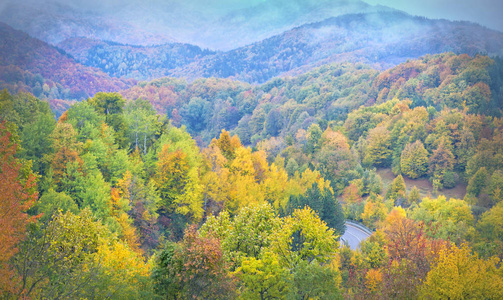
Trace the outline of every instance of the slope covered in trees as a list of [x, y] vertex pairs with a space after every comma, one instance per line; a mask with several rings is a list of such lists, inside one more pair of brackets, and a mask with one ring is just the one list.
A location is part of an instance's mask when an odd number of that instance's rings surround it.
[[[469, 113], [479, 113], [500, 116], [503, 99], [501, 87], [502, 81], [502, 63], [500, 59], [491, 59], [485, 56], [474, 57], [445, 53], [408, 61], [388, 70], [380, 72], [361, 64], [342, 64], [326, 65], [299, 76], [274, 79], [262, 85], [254, 86], [236, 81], [212, 78], [199, 80], [189, 83], [183, 80], [165, 78], [146, 83], [142, 83], [128, 90], [121, 92], [126, 98], [141, 98], [149, 100], [159, 113], [166, 114], [176, 124], [185, 124], [190, 133], [208, 143], [221, 129], [232, 130], [239, 135], [243, 143], [255, 145], [259, 141], [269, 137], [282, 137], [284, 141], [288, 136], [295, 137], [300, 129], [307, 130], [311, 124], [321, 122], [323, 130], [329, 121], [345, 121], [348, 113], [362, 105], [367, 106], [396, 98], [403, 100], [408, 99], [412, 101], [409, 107], [425, 106], [439, 111], [446, 108], [468, 109]], [[353, 140], [358, 139], [357, 132], [348, 132], [348, 137]], [[365, 117], [357, 123], [369, 119]]]
[[[429, 54], [436, 54], [445, 52], [493, 55], [503, 55], [503, 34], [468, 22], [455, 22], [444, 20], [434, 20], [418, 17], [395, 11], [381, 11], [356, 14], [349, 14], [303, 25], [254, 43], [224, 52], [204, 52], [205, 55], [194, 55], [194, 50], [178, 44], [155, 47], [141, 47], [119, 46], [103, 42], [93, 47], [72, 47], [72, 42], [65, 42], [58, 45], [84, 64], [98, 68], [113, 76], [122, 75], [139, 79], [153, 79], [161, 76], [182, 77], [191, 80], [203, 77], [231, 78], [250, 83], [263, 83], [277, 76], [288, 74], [300, 74], [314, 67], [333, 62], [361, 62], [380, 70], [388, 69], [408, 60]], [[180, 60], [180, 54], [185, 52], [189, 55], [187, 60]], [[119, 55], [125, 55], [120, 63], [112, 63]]]
[[[327, 65], [300, 76], [275, 80], [256, 86], [228, 79], [205, 78], [189, 83], [179, 79], [166, 78], [138, 85], [121, 93], [99, 93], [71, 107], [56, 120], [47, 103], [27, 93], [0, 93], [0, 145], [3, 189], [0, 220], [9, 233], [0, 235], [0, 242], [6, 250], [1, 261], [0, 296], [10, 298], [235, 299], [283, 298], [288, 299], [364, 299], [477, 298], [498, 299], [503, 296], [502, 255], [503, 123], [501, 117], [501, 60], [448, 53], [409, 61], [382, 73], [362, 64]], [[346, 219], [362, 222], [376, 232], [355, 251], [339, 243]], [[466, 196], [447, 199], [442, 192], [458, 184], [466, 185]], [[426, 193], [409, 184], [418, 178], [430, 181], [434, 188]], [[396, 178], [387, 186], [379, 175], [378, 168], [391, 169]]]
[[93, 95], [98, 92], [116, 91], [127, 88], [135, 84], [134, 80], [112, 78], [101, 70], [77, 63], [73, 58], [62, 51], [42, 41], [32, 38], [25, 33], [14, 29], [4, 23], [0, 23], [0, 38], [2, 42], [0, 46], [0, 89], [6, 88], [12, 92], [24, 91], [29, 92], [42, 99], [83, 99]]

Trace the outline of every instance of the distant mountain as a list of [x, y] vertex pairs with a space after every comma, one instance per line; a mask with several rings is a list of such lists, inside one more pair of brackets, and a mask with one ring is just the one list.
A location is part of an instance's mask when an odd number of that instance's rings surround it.
[[416, 17], [400, 12], [380, 12], [364, 14], [350, 14], [299, 27], [282, 34], [248, 46], [213, 56], [208, 56], [197, 62], [173, 73], [189, 78], [206, 77], [228, 77], [250, 82], [264, 82], [271, 78], [287, 73], [292, 74], [300, 73], [311, 67], [333, 62], [363, 62], [382, 70], [396, 65], [409, 59], [426, 55], [446, 52], [463, 53], [473, 55], [479, 53], [490, 55], [503, 55], [503, 34], [469, 22], [453, 22], [445, 20], [432, 20], [420, 17]]
[[165, 33], [161, 34], [153, 33], [129, 21], [125, 18], [112, 18], [106, 14], [83, 10], [61, 3], [54, 1], [39, 1], [35, 2], [30, 5], [28, 1], [21, 1], [17, 0], [13, 1], [7, 0], [4, 5], [0, 5], [0, 21], [6, 23], [16, 29], [22, 30], [32, 36], [54, 45], [68, 38], [75, 37], [85, 37], [106, 40], [110, 40], [123, 43], [148, 45], [153, 44], [161, 44], [175, 41], [172, 37]]
[[76, 59], [83, 64], [99, 68], [106, 72], [111, 76], [118, 77], [124, 76], [141, 80], [147, 80], [170, 75], [170, 70], [188, 65], [209, 55], [214, 55], [216, 52], [208, 50], [203, 50], [196, 46], [188, 44], [173, 43], [156, 46], [134, 46], [105, 41], [96, 40], [85, 38], [70, 38], [57, 45], [60, 48], [69, 53]]
[[0, 20], [33, 36], [55, 45], [68, 38], [79, 37], [111, 41], [132, 45], [156, 45], [176, 42], [189, 43], [206, 48], [226, 51], [250, 44], [281, 33], [294, 27], [349, 13], [378, 11], [385, 8], [370, 5], [358, 0], [275, 0], [228, 1], [224, 0], [209, 1], [195, 0], [188, 1], [166, 0], [151, 0], [107, 1], [89, 0], [84, 2], [76, 0], [6, 0], [4, 5], [0, 5]]
[[113, 76], [122, 75], [139, 79], [154, 78], [162, 76], [183, 77], [192, 80], [202, 77], [216, 77], [237, 79], [251, 83], [262, 83], [276, 76], [300, 74], [316, 66], [334, 62], [362, 62], [381, 70], [387, 69], [405, 61], [425, 55], [447, 52], [474, 54], [503, 55], [503, 34], [469, 22], [455, 22], [444, 20], [434, 20], [412, 16], [402, 12], [387, 12], [349, 14], [298, 27], [262, 41], [227, 52], [211, 52], [180, 44], [171, 44], [166, 46], [145, 48], [79, 40], [67, 41], [58, 45], [76, 58], [82, 63], [99, 68]]
[[112, 78], [99, 69], [83, 65], [77, 62], [70, 56], [63, 51], [30, 36], [3, 23], [0, 23], [0, 89], [6, 88], [13, 93], [22, 90], [30, 92], [41, 99], [82, 99], [93, 95], [98, 92], [115, 91], [127, 88], [136, 84], [136, 80]]

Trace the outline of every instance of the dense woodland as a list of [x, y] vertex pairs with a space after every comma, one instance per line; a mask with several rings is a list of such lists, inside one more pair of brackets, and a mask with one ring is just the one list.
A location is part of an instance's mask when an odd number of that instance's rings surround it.
[[[27, 92], [0, 92], [0, 200], [0, 246], [0, 295], [5, 298], [142, 299], [464, 299], [503, 299], [503, 119], [503, 65], [500, 59], [447, 53], [412, 60], [382, 72], [361, 64], [326, 65], [297, 77], [276, 78], [259, 86], [217, 77], [187, 82], [183, 79], [165, 78], [143, 83], [118, 93], [98, 93], [55, 114], [48, 103]], [[345, 232], [345, 219], [359, 221], [375, 231], [356, 251], [342, 244], [338, 238]], [[445, 197], [452, 188], [464, 191], [456, 198]], [[391, 181], [381, 176], [383, 170], [392, 170]], [[414, 186], [426, 181], [429, 186]]]

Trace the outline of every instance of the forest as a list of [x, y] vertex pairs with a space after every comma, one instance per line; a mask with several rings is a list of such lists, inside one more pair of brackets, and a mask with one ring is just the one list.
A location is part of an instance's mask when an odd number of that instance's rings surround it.
[[[497, 299], [503, 299], [503, 87], [503, 60], [480, 55], [445, 53], [412, 59], [382, 72], [360, 63], [326, 64], [298, 76], [274, 78], [262, 84], [251, 84], [230, 79], [204, 78], [190, 82], [177, 78], [163, 78], [124, 87], [120, 92], [99, 92], [68, 107], [55, 107], [27, 92], [0, 91], [0, 248], [0, 299]], [[340, 239], [346, 229], [345, 220], [360, 222], [374, 233], [354, 251]]]

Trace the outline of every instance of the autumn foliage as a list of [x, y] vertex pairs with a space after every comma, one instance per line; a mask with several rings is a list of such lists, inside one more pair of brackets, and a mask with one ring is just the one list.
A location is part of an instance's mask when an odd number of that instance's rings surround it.
[[0, 218], [0, 247], [1, 251], [0, 256], [0, 292], [6, 291], [13, 292], [17, 285], [17, 279], [9, 264], [9, 260], [18, 252], [18, 243], [24, 239], [27, 225], [34, 222], [37, 218], [27, 214], [27, 210], [33, 206], [37, 198], [37, 194], [35, 188], [35, 176], [30, 173], [25, 175], [21, 162], [15, 158], [17, 146], [12, 140], [12, 136], [6, 126], [5, 121], [0, 124]]

